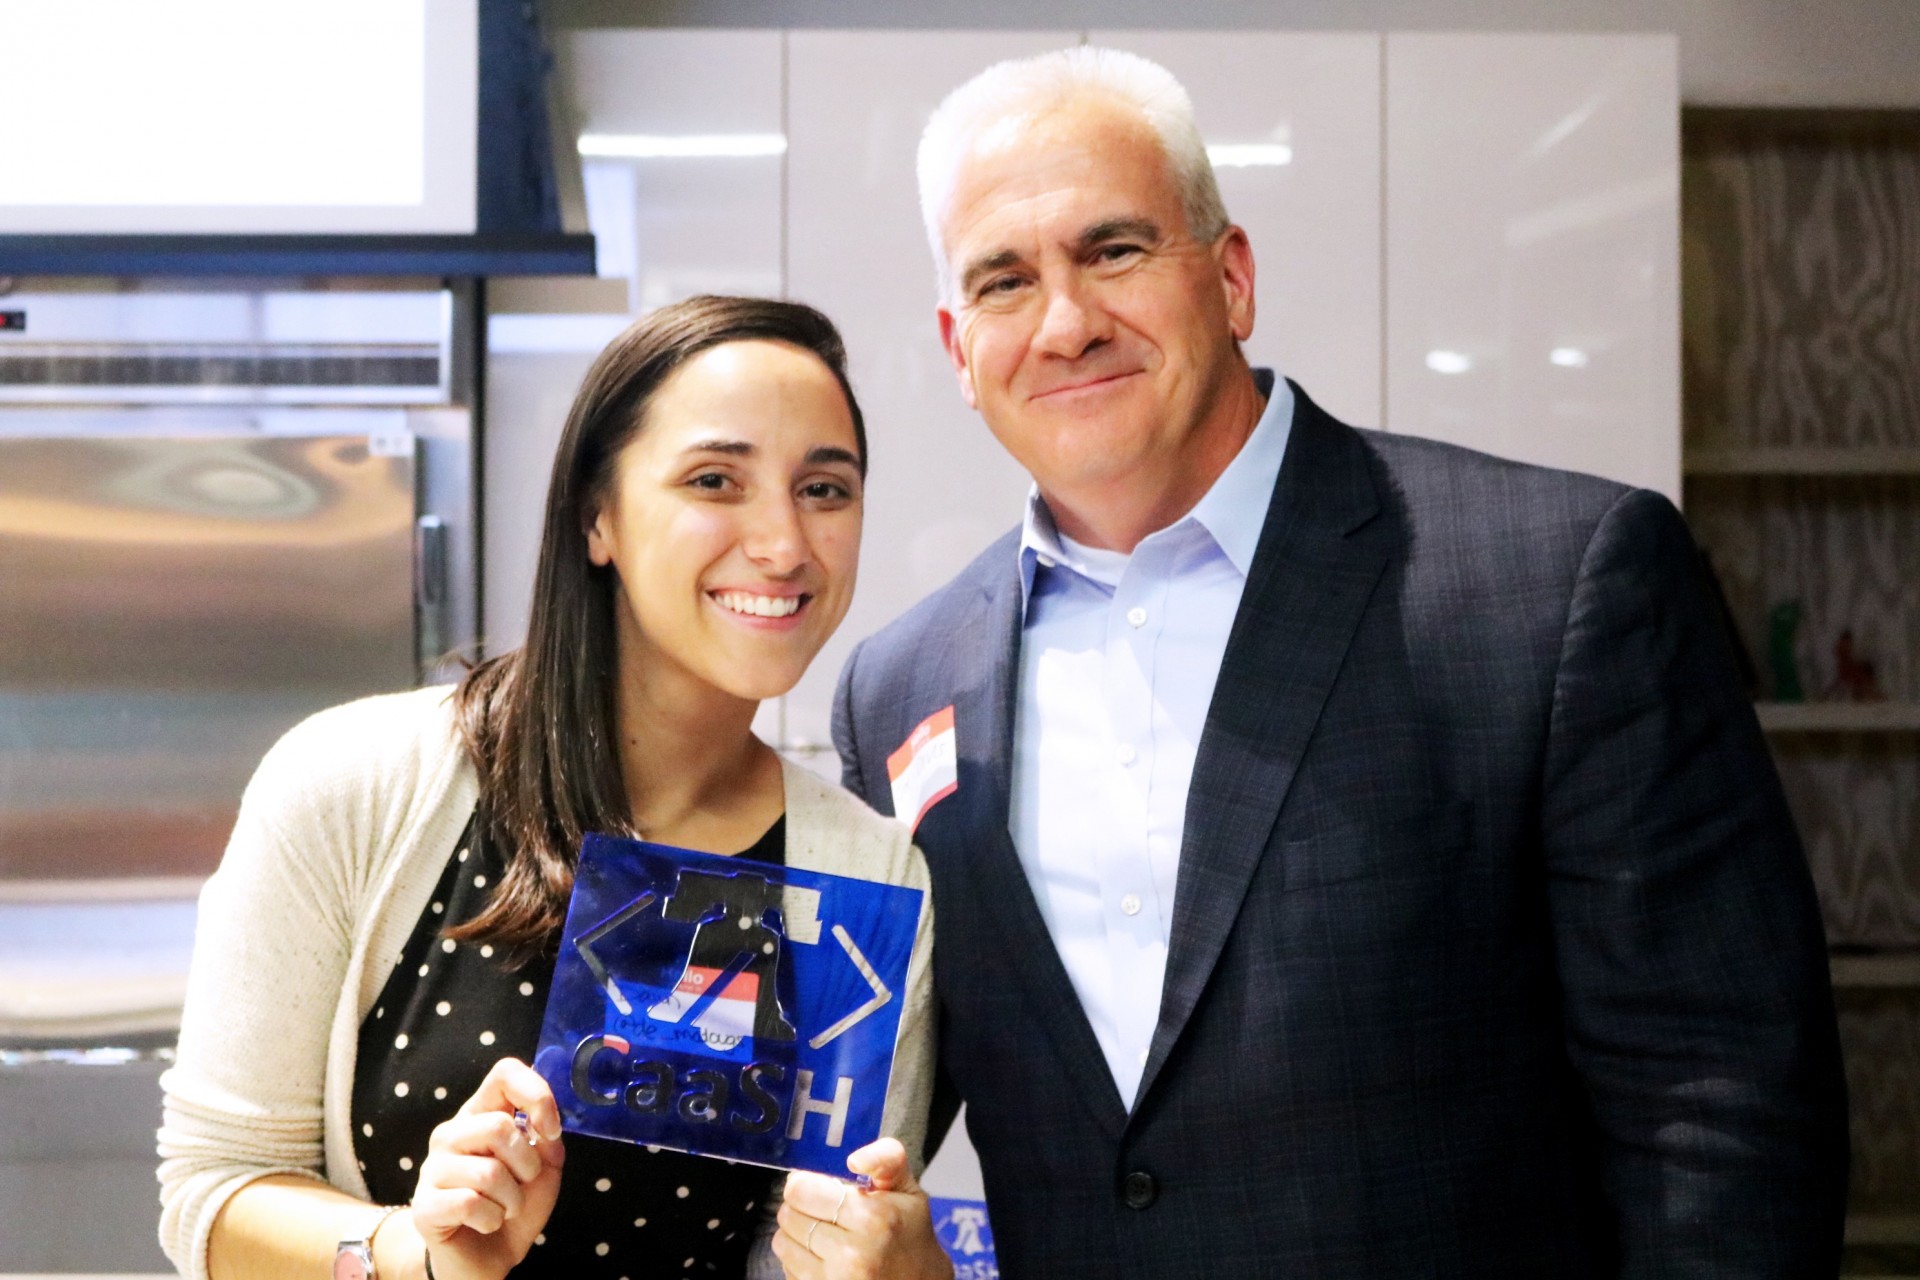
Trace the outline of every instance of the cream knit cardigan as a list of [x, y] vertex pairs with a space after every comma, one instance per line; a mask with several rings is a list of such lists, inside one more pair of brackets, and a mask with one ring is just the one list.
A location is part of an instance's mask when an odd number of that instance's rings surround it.
[[[201, 893], [196, 939], [175, 1066], [163, 1075], [164, 1109], [159, 1137], [162, 1247], [183, 1276], [206, 1280], [209, 1231], [227, 1199], [250, 1181], [276, 1174], [310, 1175], [366, 1199], [349, 1124], [358, 1032], [417, 922], [474, 807], [478, 781], [453, 728], [449, 687], [365, 699], [321, 712], [294, 728], [269, 751], [250, 782], [224, 859]], [[790, 763], [785, 766], [787, 865], [930, 890], [927, 869], [905, 826], [875, 814], [856, 799]], [[933, 1076], [931, 968], [932, 905], [929, 891], [918, 923], [883, 1130], [902, 1139], [918, 1170]]]

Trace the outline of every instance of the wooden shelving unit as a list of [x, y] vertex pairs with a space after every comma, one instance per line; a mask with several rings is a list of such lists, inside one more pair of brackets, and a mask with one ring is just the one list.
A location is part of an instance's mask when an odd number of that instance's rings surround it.
[[1920, 952], [1855, 953], [1839, 952], [1830, 955], [1830, 969], [1833, 986], [1838, 990], [1905, 989], [1920, 989]]
[[1920, 732], [1920, 703], [1887, 701], [1858, 703], [1840, 702], [1815, 702], [1797, 703], [1763, 702], [1756, 704], [1756, 712], [1763, 729], [1778, 733], [1875, 732], [1903, 733]]
[[1772, 690], [1776, 608], [1799, 604], [1794, 646], [1800, 684], [1813, 699], [1837, 683], [1840, 636], [1855, 636], [1852, 660], [1870, 662], [1888, 701], [1757, 704], [1821, 897], [1854, 1123], [1844, 1276], [1920, 1276], [1920, 741], [1920, 336], [1899, 319], [1920, 287], [1920, 243], [1907, 236], [1920, 179], [1920, 112], [1737, 111], [1693, 108], [1682, 111], [1684, 507], [1722, 588], [1733, 625]]
[[1898, 476], [1920, 478], [1920, 448], [1899, 446], [1811, 447], [1705, 447], [1686, 450], [1682, 465], [1683, 474], [1692, 477], [1715, 476], [1840, 477], [1845, 476], [1875, 477]]

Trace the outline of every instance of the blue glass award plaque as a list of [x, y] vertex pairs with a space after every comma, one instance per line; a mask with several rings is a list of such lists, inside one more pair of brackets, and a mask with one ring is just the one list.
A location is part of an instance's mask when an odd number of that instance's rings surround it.
[[920, 890], [591, 834], [583, 843], [535, 1064], [554, 1092], [565, 1130], [752, 1163], [847, 1177], [846, 1155], [879, 1137], [911, 953], [922, 905]]

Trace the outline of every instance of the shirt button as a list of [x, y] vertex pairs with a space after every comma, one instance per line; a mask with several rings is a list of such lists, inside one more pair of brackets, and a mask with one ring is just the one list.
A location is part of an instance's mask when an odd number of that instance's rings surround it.
[[1056, 566], [1054, 559], [1046, 555], [1037, 555], [1036, 558], [1038, 564], [1042, 567], [1050, 569]]
[[1128, 916], [1137, 915], [1141, 908], [1141, 900], [1138, 895], [1129, 893], [1122, 898], [1119, 905], [1123, 913]]
[[1117, 749], [1116, 756], [1120, 765], [1130, 765], [1135, 761], [1137, 753], [1132, 746], [1123, 744]]
[[1136, 1170], [1126, 1175], [1123, 1184], [1123, 1196], [1125, 1204], [1130, 1208], [1143, 1211], [1153, 1203], [1157, 1195], [1157, 1186], [1152, 1176], [1146, 1172]]
[[1136, 628], [1141, 627], [1147, 621], [1147, 612], [1144, 608], [1136, 606], [1128, 611], [1126, 617], [1130, 625]]

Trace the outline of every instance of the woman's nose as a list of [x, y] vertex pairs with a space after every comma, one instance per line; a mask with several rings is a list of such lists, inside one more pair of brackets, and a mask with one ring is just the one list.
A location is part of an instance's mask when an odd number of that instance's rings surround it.
[[806, 563], [811, 553], [798, 505], [790, 496], [768, 497], [752, 505], [742, 543], [748, 557], [771, 573], [784, 576], [795, 571]]

